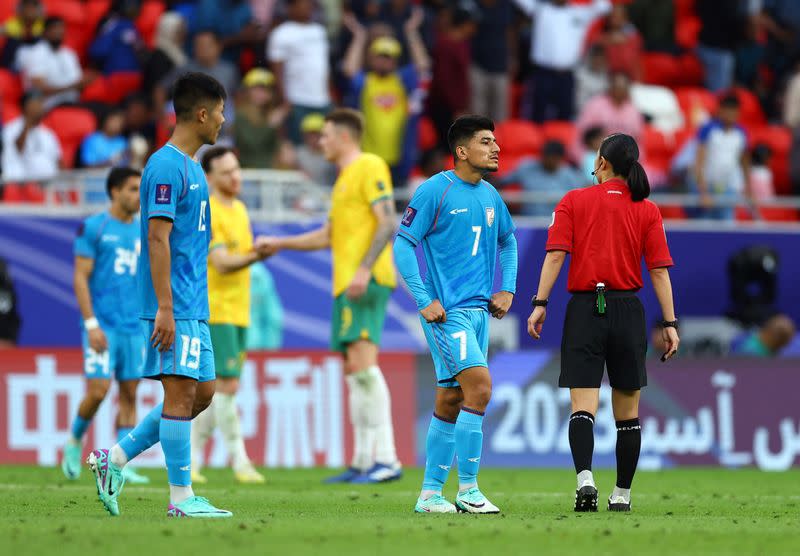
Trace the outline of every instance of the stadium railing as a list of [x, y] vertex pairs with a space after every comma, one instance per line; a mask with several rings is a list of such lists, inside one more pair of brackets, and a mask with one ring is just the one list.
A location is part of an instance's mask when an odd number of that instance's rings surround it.
[[[326, 217], [329, 206], [331, 188], [315, 184], [299, 171], [245, 169], [243, 173], [242, 197], [253, 221], [267, 223], [300, 223], [318, 221]], [[44, 195], [43, 202], [0, 202], [0, 214], [25, 214], [45, 216], [84, 216], [103, 209], [108, 203], [105, 187], [106, 170], [93, 169], [64, 171], [55, 178], [40, 184]], [[716, 206], [727, 207], [736, 206], [741, 218], [728, 222], [685, 218], [671, 219], [669, 213], [664, 215], [673, 227], [709, 228], [724, 225], [749, 228], [774, 227], [800, 229], [800, 197], [778, 197], [752, 207], [729, 199], [720, 199]], [[529, 203], [549, 203], [556, 205], [563, 193], [551, 193], [516, 191], [500, 191], [504, 198], [514, 209]], [[654, 192], [649, 199], [661, 206], [683, 210], [701, 206], [699, 195]], [[536, 217], [516, 215], [514, 220], [534, 225], [549, 224], [550, 217]], [[399, 204], [404, 206], [413, 193], [401, 187], [394, 192]], [[0, 180], [0, 190], [4, 184]]]

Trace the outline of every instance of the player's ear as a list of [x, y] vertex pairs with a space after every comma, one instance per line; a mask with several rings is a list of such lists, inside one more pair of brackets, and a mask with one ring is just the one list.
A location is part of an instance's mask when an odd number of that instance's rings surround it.
[[456, 154], [457, 158], [461, 160], [465, 160], [467, 159], [467, 155], [466, 148], [460, 145], [456, 147]]

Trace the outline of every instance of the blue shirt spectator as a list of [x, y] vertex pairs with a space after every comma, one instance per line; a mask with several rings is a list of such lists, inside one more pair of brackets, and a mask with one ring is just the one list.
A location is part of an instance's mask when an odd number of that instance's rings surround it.
[[89, 56], [99, 67], [106, 76], [118, 72], [139, 72], [141, 68], [139, 53], [145, 47], [132, 18], [126, 14], [112, 14], [106, 22], [101, 25], [96, 36], [89, 49]]
[[121, 164], [127, 153], [128, 141], [123, 134], [125, 119], [124, 112], [120, 109], [114, 109], [105, 115], [101, 121], [99, 130], [86, 137], [81, 145], [80, 158], [81, 164], [86, 167], [108, 167]]
[[195, 9], [191, 29], [193, 33], [204, 31], [212, 31], [221, 38], [224, 48], [223, 57], [227, 60], [238, 63], [242, 43], [263, 41], [267, 36], [254, 22], [254, 18], [249, 2], [244, 0], [199, 0]]

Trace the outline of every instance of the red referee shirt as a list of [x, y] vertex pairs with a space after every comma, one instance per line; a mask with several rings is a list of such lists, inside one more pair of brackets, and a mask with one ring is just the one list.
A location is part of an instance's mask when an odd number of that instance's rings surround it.
[[648, 269], [673, 266], [673, 262], [667, 244], [660, 212], [654, 203], [648, 200], [633, 202], [627, 183], [618, 179], [611, 179], [599, 185], [573, 190], [566, 194], [557, 206], [548, 232], [547, 251], [559, 250], [571, 253], [572, 259], [570, 264], [567, 287], [570, 292], [593, 291], [598, 282], [603, 282], [608, 290], [637, 290], [642, 287], [641, 260], [644, 255]]

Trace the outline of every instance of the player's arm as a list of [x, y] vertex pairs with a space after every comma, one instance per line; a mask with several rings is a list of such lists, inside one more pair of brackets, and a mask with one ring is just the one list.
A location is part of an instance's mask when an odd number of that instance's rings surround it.
[[280, 250], [286, 250], [309, 251], [318, 250], [330, 247], [330, 223], [326, 222], [323, 226], [314, 230], [301, 234], [291, 236], [277, 237], [264, 236], [257, 239], [256, 244], [256, 249], [267, 249], [274, 253]]
[[396, 228], [396, 216], [393, 198], [389, 196], [374, 202], [371, 208], [377, 222], [376, 229], [369, 247], [359, 266], [353, 279], [347, 290], [347, 296], [352, 299], [360, 298], [366, 291], [371, 275], [371, 270], [378, 258], [394, 235]]
[[517, 242], [513, 232], [509, 232], [503, 237], [498, 240], [498, 251], [500, 263], [502, 271], [502, 279], [501, 290], [493, 295], [489, 304], [489, 311], [496, 319], [502, 319], [507, 313], [511, 306], [516, 289], [516, 282], [518, 266], [518, 253]]
[[107, 346], [107, 340], [104, 333], [100, 327], [95, 316], [92, 304], [89, 286], [89, 280], [94, 268], [94, 259], [83, 256], [75, 256], [75, 267], [73, 281], [74, 290], [82, 318], [87, 332], [89, 344], [92, 350], [98, 353], [106, 352]]
[[362, 70], [367, 41], [367, 32], [363, 25], [360, 24], [354, 14], [350, 13], [345, 13], [342, 18], [342, 24], [350, 31], [353, 36], [345, 54], [344, 60], [342, 64], [342, 70], [345, 76], [352, 80]]
[[242, 254], [238, 253], [230, 253], [224, 246], [220, 245], [209, 252], [209, 260], [215, 270], [221, 274], [227, 274], [239, 271], [266, 257], [257, 251]]
[[149, 219], [147, 236], [152, 283], [158, 304], [153, 333], [150, 339], [151, 344], [163, 352], [171, 348], [175, 338], [175, 325], [173, 309], [173, 300], [170, 280], [171, 272], [171, 252], [169, 239], [173, 226], [173, 222], [167, 219], [154, 217]]
[[393, 247], [393, 252], [396, 265], [415, 301], [418, 309], [427, 322], [446, 322], [446, 313], [438, 300], [432, 300], [425, 287], [421, 277], [418, 263], [415, 253], [415, 245], [404, 235], [398, 234], [395, 239]]

